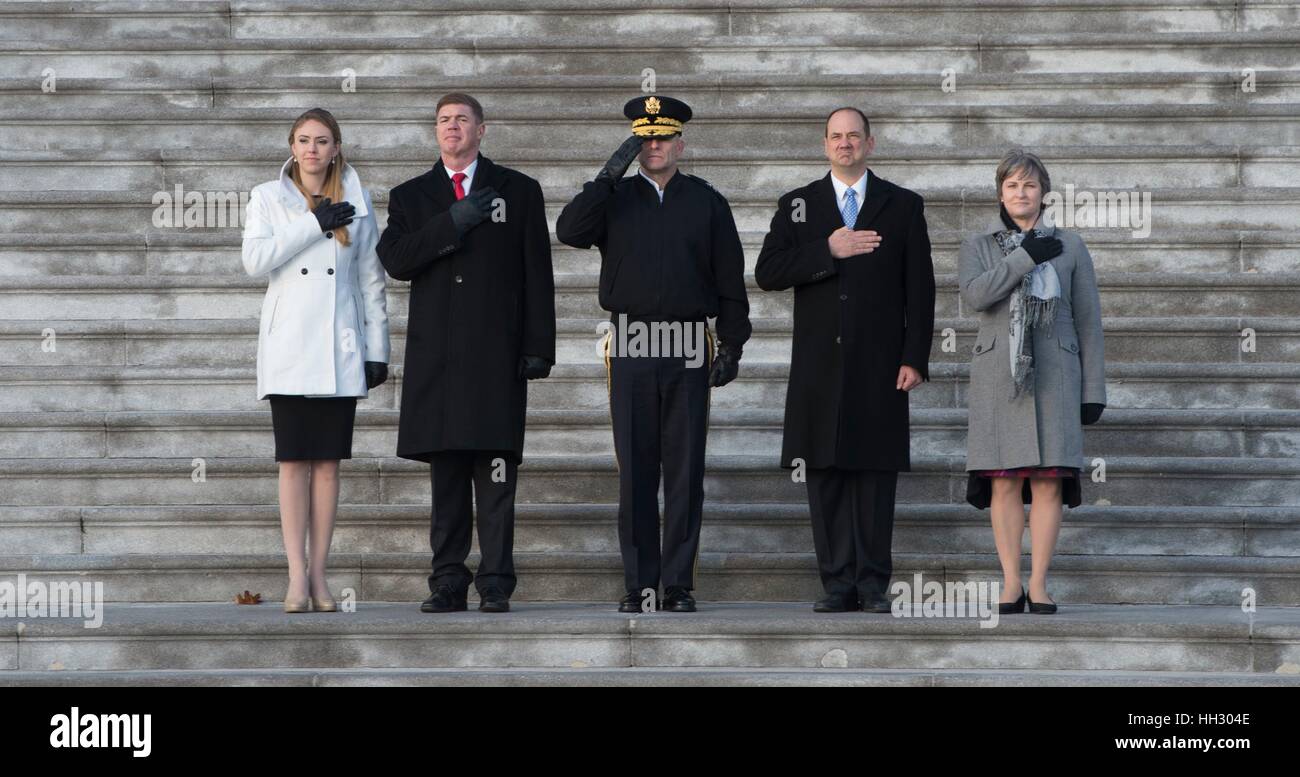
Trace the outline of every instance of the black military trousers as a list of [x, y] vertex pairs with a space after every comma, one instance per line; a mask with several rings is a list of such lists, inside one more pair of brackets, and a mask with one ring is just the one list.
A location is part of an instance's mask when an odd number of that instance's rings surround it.
[[[712, 347], [698, 366], [690, 367], [685, 357], [608, 357], [610, 405], [619, 475], [618, 532], [627, 590], [678, 586], [693, 590], [702, 519], [704, 494], [703, 485], [709, 406], [708, 378]], [[664, 501], [662, 549], [658, 495], [662, 470]]]
[[[431, 515], [430, 542], [432, 553], [432, 572], [428, 579], [430, 592], [442, 585], [451, 586], [458, 594], [465, 595], [472, 580], [480, 595], [488, 587], [498, 587], [507, 597], [513, 593], [516, 583], [513, 554], [514, 513], [517, 476], [517, 466], [508, 452], [470, 450], [436, 452], [430, 460], [431, 482]], [[471, 506], [471, 492], [478, 507], [477, 525], [480, 553], [477, 575], [472, 575], [465, 562], [471, 549], [474, 518]]]
[[897, 471], [856, 470], [832, 468], [820, 468], [807, 470], [807, 485], [816, 555], [822, 584], [828, 595], [848, 596], [856, 591], [859, 597], [887, 596], [892, 569], [891, 551], [897, 477]]

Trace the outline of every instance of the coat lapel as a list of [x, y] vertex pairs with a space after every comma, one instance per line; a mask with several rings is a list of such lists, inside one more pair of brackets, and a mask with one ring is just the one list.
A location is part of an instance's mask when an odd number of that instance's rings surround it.
[[478, 158], [478, 164], [472, 185], [474, 189], [491, 186], [499, 193], [502, 193], [505, 177], [500, 167], [494, 164], [491, 160], [480, 154]]
[[447, 210], [455, 200], [453, 186], [440, 158], [435, 164], [433, 168], [420, 178], [420, 190], [436, 204], [439, 210]]
[[814, 201], [811, 205], [813, 213], [820, 214], [826, 232], [830, 232], [843, 226], [843, 217], [840, 211], [831, 178], [831, 173], [828, 172], [825, 177], [816, 183], [814, 189]]
[[[343, 189], [342, 200], [351, 203], [355, 209], [354, 218], [359, 220], [369, 213], [358, 174], [350, 164], [345, 164], [342, 182]], [[299, 210], [307, 206], [306, 200], [291, 179], [292, 156], [282, 166], [279, 178], [280, 187], [279, 196], [284, 205], [292, 210]]]
[[[439, 159], [431, 170], [421, 177], [421, 188], [438, 206], [440, 210], [447, 210], [455, 201], [454, 186], [441, 159]], [[494, 188], [501, 193], [505, 178], [501, 168], [480, 154], [478, 158], [478, 165], [475, 171], [471, 190], [489, 186]]]
[[887, 203], [890, 197], [890, 193], [888, 184], [868, 170], [867, 188], [866, 195], [854, 227], [855, 231], [868, 228]]

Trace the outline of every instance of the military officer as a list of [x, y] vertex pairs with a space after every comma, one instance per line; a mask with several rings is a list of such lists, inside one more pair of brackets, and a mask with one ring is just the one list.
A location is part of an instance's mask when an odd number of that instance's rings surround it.
[[[751, 335], [741, 242], [727, 200], [707, 182], [677, 169], [684, 146], [681, 132], [693, 113], [684, 102], [661, 94], [632, 98], [623, 109], [633, 131], [599, 172], [563, 210], [557, 222], [557, 236], [563, 243], [580, 248], [598, 247], [602, 255], [598, 301], [612, 316], [605, 348], [615, 448], [619, 471], [619, 536], [627, 592], [618, 609], [636, 613], [663, 582], [662, 610], [694, 612], [694, 578], [702, 519], [704, 462], [710, 391], [736, 378], [743, 346]], [[658, 497], [661, 468], [665, 498], [662, 549]], [[633, 160], [640, 162], [638, 174], [624, 177]], [[717, 344], [708, 328], [708, 318], [716, 318]]]

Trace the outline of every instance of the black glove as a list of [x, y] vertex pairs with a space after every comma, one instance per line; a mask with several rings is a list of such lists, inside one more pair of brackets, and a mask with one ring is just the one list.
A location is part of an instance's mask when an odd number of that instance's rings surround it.
[[367, 387], [368, 389], [372, 389], [386, 382], [388, 375], [387, 364], [378, 362], [366, 361], [364, 365]]
[[540, 379], [548, 377], [552, 365], [551, 361], [543, 357], [528, 355], [521, 355], [519, 362], [519, 377], [528, 380]]
[[330, 199], [327, 197], [322, 199], [318, 205], [312, 211], [318, 221], [322, 232], [326, 232], [351, 223], [355, 214], [355, 207], [347, 201], [332, 204]]
[[1096, 423], [1100, 418], [1105, 406], [1097, 403], [1085, 403], [1081, 405], [1081, 421], [1082, 425], [1090, 425]]
[[1063, 251], [1063, 243], [1055, 237], [1041, 237], [1032, 229], [1025, 233], [1021, 246], [1026, 250], [1037, 265], [1061, 255]]
[[500, 195], [491, 187], [487, 186], [483, 188], [476, 188], [464, 198], [455, 202], [448, 210], [458, 234], [462, 236], [489, 217], [492, 211], [492, 201]]
[[613, 154], [596, 177], [596, 181], [605, 181], [611, 184], [617, 183], [623, 176], [632, 163], [638, 156], [645, 141], [642, 137], [633, 135], [627, 138]]
[[1017, 232], [1021, 232], [1020, 228], [1010, 216], [1005, 207], [1005, 204], [1000, 203], [1000, 217], [1003, 224], [1010, 230]]
[[732, 347], [719, 342], [716, 355], [710, 370], [709, 381], [710, 387], [721, 387], [735, 379], [738, 374], [738, 364], [741, 357], [742, 349], [738, 347]]

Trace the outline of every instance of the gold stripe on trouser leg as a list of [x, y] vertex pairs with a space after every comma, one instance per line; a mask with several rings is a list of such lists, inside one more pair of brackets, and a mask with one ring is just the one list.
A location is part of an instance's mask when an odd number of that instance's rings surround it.
[[[613, 330], [606, 332], [602, 345], [604, 356], [604, 364], [606, 372], [607, 384], [607, 397], [611, 422], [611, 434], [614, 435], [614, 428], [615, 424], [612, 409], [612, 374], [610, 353]], [[621, 466], [618, 459], [617, 441], [615, 445], [616, 471], [621, 471]]]
[[[706, 322], [705, 330], [708, 354], [704, 367], [706, 371], [711, 370], [714, 355], [714, 342], [713, 335]], [[705, 426], [706, 448], [707, 452], [707, 438], [709, 426], [709, 418], [711, 410], [711, 386], [708, 386], [708, 376], [706, 373], [706, 386], [707, 390], [706, 401], [706, 422]], [[698, 565], [701, 547], [702, 543], [697, 543], [692, 575], [693, 581], [698, 577]]]

